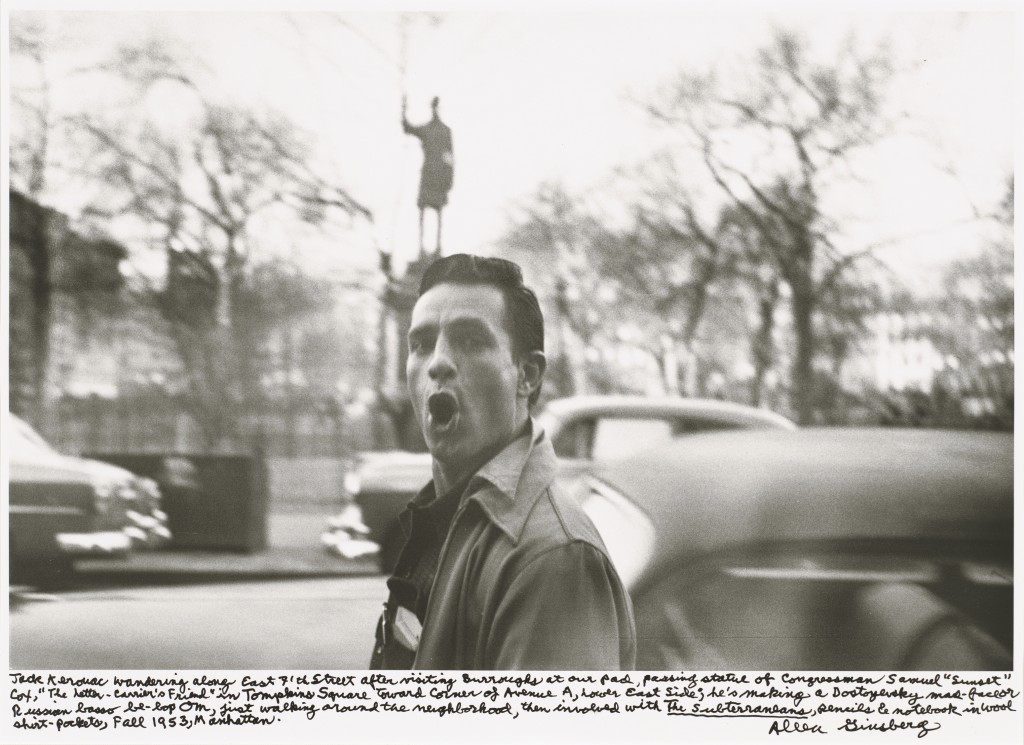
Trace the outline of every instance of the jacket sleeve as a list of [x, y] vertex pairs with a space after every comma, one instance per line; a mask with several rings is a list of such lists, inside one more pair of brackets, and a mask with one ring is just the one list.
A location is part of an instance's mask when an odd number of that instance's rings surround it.
[[491, 669], [524, 670], [605, 670], [632, 669], [635, 661], [635, 631], [631, 603], [607, 557], [592, 545], [583, 541], [575, 541], [548, 550], [531, 561], [511, 582], [497, 611], [488, 639], [488, 655]]

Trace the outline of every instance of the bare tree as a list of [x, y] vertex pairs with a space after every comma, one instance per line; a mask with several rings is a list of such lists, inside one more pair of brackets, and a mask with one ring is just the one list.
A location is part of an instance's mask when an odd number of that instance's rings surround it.
[[778, 31], [769, 45], [758, 51], [750, 76], [737, 81], [714, 75], [681, 75], [661, 99], [645, 106], [650, 115], [684, 135], [686, 153], [714, 187], [711, 198], [744, 214], [788, 290], [796, 341], [791, 377], [793, 406], [801, 423], [813, 419], [813, 361], [818, 348], [814, 320], [826, 295], [869, 251], [844, 252], [835, 244], [838, 222], [826, 212], [824, 196], [833, 182], [853, 178], [850, 167], [856, 153], [882, 139], [889, 127], [882, 109], [884, 89], [893, 72], [885, 50], [861, 57], [850, 40], [835, 60], [820, 65], [811, 59], [806, 42], [791, 32]]
[[992, 221], [993, 233], [979, 254], [952, 262], [944, 274], [942, 294], [914, 305], [919, 314], [924, 311], [924, 332], [943, 357], [946, 367], [940, 377], [957, 380], [965, 392], [984, 401], [990, 418], [1001, 427], [1013, 429], [1015, 325], [1013, 222], [1014, 185], [1011, 176], [1000, 209], [995, 210]]
[[252, 368], [252, 349], [245, 343], [243, 308], [240, 304], [260, 227], [274, 221], [320, 226], [332, 209], [348, 217], [371, 218], [370, 212], [342, 188], [333, 185], [313, 170], [310, 143], [281, 115], [270, 112], [262, 114], [207, 97], [192, 75], [157, 42], [123, 49], [111, 68], [136, 96], [151, 95], [159, 84], [180, 85], [195, 105], [194, 121], [180, 130], [170, 130], [133, 112], [117, 119], [93, 113], [78, 115], [72, 121], [89, 145], [88, 171], [105, 187], [97, 196], [94, 212], [112, 220], [128, 219], [137, 223], [168, 256], [169, 282], [175, 283], [174, 272], [188, 268], [186, 285], [210, 302], [207, 317], [195, 313], [201, 306], [165, 295], [163, 305], [189, 376], [190, 408], [211, 448], [235, 435], [241, 406], [253, 397], [258, 376]]
[[608, 348], [623, 317], [613, 286], [599, 271], [595, 257], [620, 240], [560, 185], [546, 184], [541, 186], [515, 217], [501, 244], [503, 251], [524, 265], [534, 276], [534, 283], [556, 315], [549, 323], [559, 355], [552, 360], [551, 389], [557, 388], [564, 394], [607, 391], [614, 383], [588, 354], [593, 355], [599, 347]]
[[641, 350], [658, 363], [665, 389], [690, 395], [705, 395], [704, 381], [745, 341], [744, 279], [751, 260], [736, 221], [738, 213], [725, 211], [713, 229], [705, 230], [687, 202], [674, 202], [671, 188], [652, 195], [635, 207], [633, 219], [626, 227], [613, 228], [585, 204], [585, 200], [557, 187], [543, 187], [504, 240], [504, 249], [534, 270], [556, 313], [551, 325], [560, 351], [553, 361], [556, 376], [566, 367], [569, 379], [564, 392], [646, 390], [646, 386], [619, 374], [614, 365], [602, 365], [603, 358], [618, 346]]
[[[55, 191], [53, 175], [61, 175], [69, 160], [69, 112], [59, 104], [58, 91], [101, 69], [98, 64], [79, 54], [75, 61], [55, 60], [52, 51], [56, 45], [74, 44], [67, 28], [51, 16], [23, 11], [10, 18], [10, 81], [11, 105], [10, 152], [12, 246], [18, 245], [17, 257], [13, 258], [12, 285], [11, 354], [12, 408], [45, 428], [50, 407], [47, 379], [51, 366], [51, 337], [57, 298], [70, 297], [85, 317], [109, 312], [110, 267], [96, 267], [89, 261], [102, 261], [102, 246], [111, 243], [104, 238], [91, 242], [76, 233], [66, 216], [49, 207]], [[68, 271], [68, 259], [73, 259], [74, 272]]]
[[[10, 51], [12, 59], [28, 63], [35, 81], [12, 85], [13, 119], [22, 126], [15, 128], [10, 145], [11, 186], [18, 186], [37, 206], [45, 190], [54, 127], [50, 80], [45, 51], [45, 26], [37, 17], [29, 15], [12, 20], [10, 27]], [[26, 240], [29, 278], [27, 295], [30, 319], [23, 336], [18, 323], [12, 323], [11, 378], [21, 383], [15, 387], [12, 405], [15, 411], [40, 417], [43, 409], [46, 373], [49, 363], [49, 343], [53, 309], [53, 289], [51, 280], [50, 211], [44, 209], [22, 208], [12, 203], [17, 219], [27, 220]], [[11, 288], [17, 296], [19, 288]]]
[[38, 201], [45, 187], [47, 166], [50, 155], [50, 140], [53, 127], [53, 118], [50, 76], [46, 61], [45, 27], [39, 18], [30, 15], [12, 21], [10, 28], [10, 51], [12, 58], [20, 57], [31, 66], [35, 82], [22, 81], [20, 85], [12, 85], [12, 98], [20, 116], [25, 119], [18, 135], [11, 139], [11, 161], [12, 181], [19, 184], [28, 196]]
[[[633, 225], [623, 232], [620, 240], [595, 246], [594, 260], [602, 273], [614, 282], [631, 309], [645, 319], [645, 326], [651, 336], [668, 387], [692, 396], [699, 393], [700, 366], [704, 357], [699, 347], [708, 351], [708, 337], [700, 333], [702, 325], [710, 313], [721, 323], [735, 308], [736, 284], [745, 265], [745, 254], [749, 249], [734, 213], [723, 208], [716, 222], [706, 227], [695, 213], [693, 203], [685, 197], [671, 163], [660, 163], [664, 171], [655, 176], [648, 167], [636, 177], [644, 186], [646, 193], [635, 207]], [[682, 359], [681, 379], [673, 380], [669, 356]]]

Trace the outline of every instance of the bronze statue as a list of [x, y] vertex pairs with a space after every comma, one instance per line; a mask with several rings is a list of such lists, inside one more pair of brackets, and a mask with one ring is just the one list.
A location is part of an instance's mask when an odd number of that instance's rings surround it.
[[441, 247], [442, 210], [447, 203], [449, 192], [453, 183], [454, 161], [451, 129], [441, 120], [438, 113], [439, 100], [436, 96], [431, 101], [432, 117], [426, 124], [415, 126], [409, 123], [406, 117], [406, 102], [404, 96], [402, 103], [402, 122], [403, 130], [419, 139], [423, 150], [423, 159], [417, 204], [419, 211], [419, 240], [420, 256], [424, 256], [423, 230], [425, 208], [432, 208], [437, 214], [437, 236], [434, 254], [440, 255]]

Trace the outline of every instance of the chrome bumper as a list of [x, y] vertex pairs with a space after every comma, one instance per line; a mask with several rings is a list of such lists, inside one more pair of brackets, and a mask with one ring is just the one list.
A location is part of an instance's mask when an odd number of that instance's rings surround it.
[[144, 515], [130, 509], [126, 514], [131, 524], [124, 528], [124, 532], [131, 538], [133, 544], [141, 548], [156, 548], [164, 545], [169, 542], [172, 536], [166, 525], [167, 519], [166, 513], [155, 509], [151, 515]]
[[91, 533], [57, 533], [56, 538], [57, 544], [62, 552], [72, 555], [85, 554], [117, 554], [129, 551], [132, 545], [131, 539], [124, 531], [104, 531]]

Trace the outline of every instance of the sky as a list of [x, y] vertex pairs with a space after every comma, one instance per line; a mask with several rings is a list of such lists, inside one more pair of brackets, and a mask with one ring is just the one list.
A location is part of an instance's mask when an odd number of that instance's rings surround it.
[[[500, 13], [297, 12], [293, 13], [96, 12], [72, 16], [61, 10], [53, 18], [63, 40], [54, 50], [71, 67], [76, 59], [106, 54], [119, 42], [158, 34], [203, 63], [211, 86], [224, 97], [282, 110], [309, 131], [340, 182], [374, 213], [374, 224], [333, 240], [305, 242], [300, 248], [310, 266], [373, 258], [376, 247], [406, 259], [416, 254], [416, 193], [420, 159], [419, 143], [401, 131], [399, 113], [404, 92], [412, 122], [426, 121], [432, 95], [441, 97], [441, 115], [454, 132], [456, 173], [444, 226], [445, 251], [488, 251], [541, 183], [561, 183], [572, 193], [609, 195], [615, 169], [639, 163], [661, 139], [637, 104], [682, 69], [740, 68], [776, 25], [804, 33], [825, 57], [851, 31], [866, 44], [888, 40], [903, 72], [896, 78], [892, 107], [906, 115], [905, 133], [858, 166], [868, 186], [839, 205], [848, 222], [848, 247], [905, 236], [884, 249], [883, 258], [910, 279], [978, 246], [978, 225], [967, 222], [975, 209], [990, 209], [1001, 197], [1013, 163], [1013, 23], [999, 13], [904, 12], [814, 13], [803, 10], [730, 12], [671, 12], [642, 4], [637, 12], [612, 3], [613, 11], [519, 11], [515, 5]], [[172, 122], [186, 107], [172, 97], [161, 105], [161, 116]], [[75, 193], [56, 196], [57, 206], [75, 213]], [[90, 93], [68, 85], [70, 100]], [[942, 169], [952, 165], [955, 179]]]

